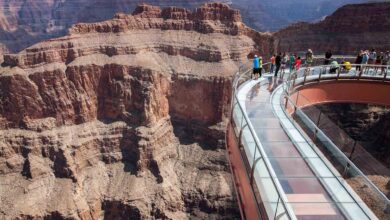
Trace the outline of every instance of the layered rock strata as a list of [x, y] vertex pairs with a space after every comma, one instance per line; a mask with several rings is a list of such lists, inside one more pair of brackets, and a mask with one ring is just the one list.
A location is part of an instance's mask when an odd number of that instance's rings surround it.
[[324, 20], [317, 23], [297, 23], [278, 32], [274, 35], [275, 39], [275, 48], [279, 51], [305, 51], [309, 48], [313, 49], [315, 53], [323, 53], [328, 50], [332, 50], [334, 54], [354, 54], [363, 49], [369, 49], [374, 48], [380, 51], [385, 51], [390, 49], [390, 2], [382, 2], [380, 3], [373, 3], [350, 5], [343, 6], [331, 15], [325, 18]]
[[239, 12], [221, 4], [208, 4], [194, 11], [174, 7], [162, 9], [145, 5], [138, 7], [133, 15], [117, 14], [113, 20], [97, 23], [73, 25], [68, 36], [39, 43], [17, 54], [5, 56], [0, 72], [0, 219], [142, 219], [232, 219], [239, 218], [239, 212], [223, 144], [226, 116], [229, 109], [232, 75], [237, 71], [239, 63], [252, 52], [269, 50], [270, 35], [260, 34], [242, 24]]

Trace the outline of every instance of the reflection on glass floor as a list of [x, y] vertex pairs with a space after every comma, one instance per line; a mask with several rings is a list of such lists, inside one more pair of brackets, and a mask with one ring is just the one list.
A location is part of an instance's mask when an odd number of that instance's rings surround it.
[[[260, 158], [256, 152], [256, 143], [249, 130], [244, 128], [242, 132], [244, 149], [247, 157], [257, 159], [262, 161], [255, 165], [254, 179], [259, 189], [265, 208], [275, 211], [275, 216], [268, 216], [272, 218], [288, 219], [288, 215], [284, 214], [278, 210], [279, 203], [279, 199], [271, 189], [273, 184], [271, 178], [277, 179], [285, 195], [285, 199], [288, 206], [286, 209], [291, 209], [297, 219], [370, 219], [361, 208], [361, 201], [357, 202], [355, 198], [350, 195], [350, 189], [339, 182], [345, 181], [339, 176], [335, 176], [328, 164], [326, 164], [310, 146], [289, 120], [282, 114], [275, 114], [275, 105], [271, 102], [272, 94], [271, 89], [276, 87], [269, 84], [272, 80], [260, 80], [247, 83], [246, 88], [239, 91], [239, 101], [244, 104], [246, 113], [262, 146], [266, 158]], [[265, 160], [272, 166], [272, 172], [266, 172]], [[235, 121], [240, 121], [240, 112], [234, 112]], [[285, 120], [282, 128], [281, 121]], [[280, 108], [276, 112], [282, 113]], [[253, 162], [248, 159], [251, 166]], [[294, 139], [289, 139], [292, 135]]]

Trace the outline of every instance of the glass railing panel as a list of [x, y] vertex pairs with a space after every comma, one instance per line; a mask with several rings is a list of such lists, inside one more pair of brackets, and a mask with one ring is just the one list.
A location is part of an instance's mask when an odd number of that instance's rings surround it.
[[272, 211], [273, 212], [268, 213], [268, 218], [270, 219], [287, 220], [291, 219], [288, 215], [288, 214], [284, 205], [281, 200], [279, 202], [275, 203], [273, 202], [267, 203], [267, 207], [268, 205]]
[[254, 184], [256, 187], [258, 191], [261, 196], [261, 200], [268, 216], [269, 216], [272, 220], [275, 215], [277, 206], [275, 206], [279, 203], [281, 199], [275, 185], [274, 179], [271, 179], [269, 172], [263, 159], [260, 159], [256, 164], [254, 172]]
[[247, 126], [243, 128], [241, 139], [241, 142], [244, 148], [245, 153], [248, 161], [251, 167], [252, 167], [253, 162], [258, 158], [256, 157], [260, 157], [254, 138], [251, 133], [248, 126]]
[[239, 106], [239, 104], [235, 104], [237, 105], [234, 105], [233, 110], [233, 117], [236, 133], [237, 131], [237, 135], [240, 132], [243, 120], [244, 120], [243, 118], [243, 114]]

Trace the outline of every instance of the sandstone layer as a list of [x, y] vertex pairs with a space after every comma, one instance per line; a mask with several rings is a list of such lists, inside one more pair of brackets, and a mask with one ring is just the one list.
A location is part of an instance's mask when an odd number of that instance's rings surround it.
[[17, 54], [5, 56], [0, 73], [0, 219], [216, 219], [239, 219], [239, 212], [224, 147], [224, 135], [231, 94], [231, 80], [239, 65], [253, 52], [270, 53], [270, 35], [258, 33], [242, 24], [239, 12], [221, 4], [207, 4], [193, 11], [175, 7], [161, 8], [145, 5], [138, 6], [133, 15], [117, 14], [112, 20], [96, 23], [75, 24], [69, 31], [69, 35], [37, 44]]

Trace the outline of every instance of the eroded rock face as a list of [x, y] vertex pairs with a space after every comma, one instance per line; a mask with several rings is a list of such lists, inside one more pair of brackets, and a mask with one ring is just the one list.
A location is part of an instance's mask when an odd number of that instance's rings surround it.
[[278, 51], [306, 51], [309, 47], [316, 51], [313, 52], [322, 53], [332, 49], [334, 54], [352, 54], [356, 53], [362, 49], [369, 49], [374, 48], [380, 51], [387, 51], [390, 47], [390, 2], [383, 2], [381, 3], [373, 3], [350, 5], [342, 7], [319, 23], [310, 24], [308, 23], [298, 23], [280, 31], [275, 34], [275, 45]]
[[[335, 103], [333, 104], [324, 104], [315, 107], [317, 108], [334, 122], [336, 126], [344, 130], [351, 139], [356, 141], [361, 145], [373, 156], [389, 169], [390, 167], [390, 157], [389, 159], [390, 151], [389, 147], [390, 135], [390, 126], [389, 122], [390, 114], [390, 108], [385, 106], [372, 105], [368, 104], [340, 104]], [[343, 137], [340, 136], [338, 139]]]
[[206, 219], [239, 219], [239, 212], [224, 149], [224, 134], [231, 93], [231, 79], [240, 64], [251, 52], [268, 50], [270, 36], [257, 33], [242, 24], [238, 12], [220, 4], [208, 4], [194, 11], [177, 8], [162, 9], [145, 5], [141, 6], [131, 15], [118, 14], [113, 20], [90, 24], [76, 24], [68, 36], [39, 43], [15, 55], [7, 55], [0, 71], [0, 202], [0, 218], [11, 219], [185, 219], [193, 218]]

